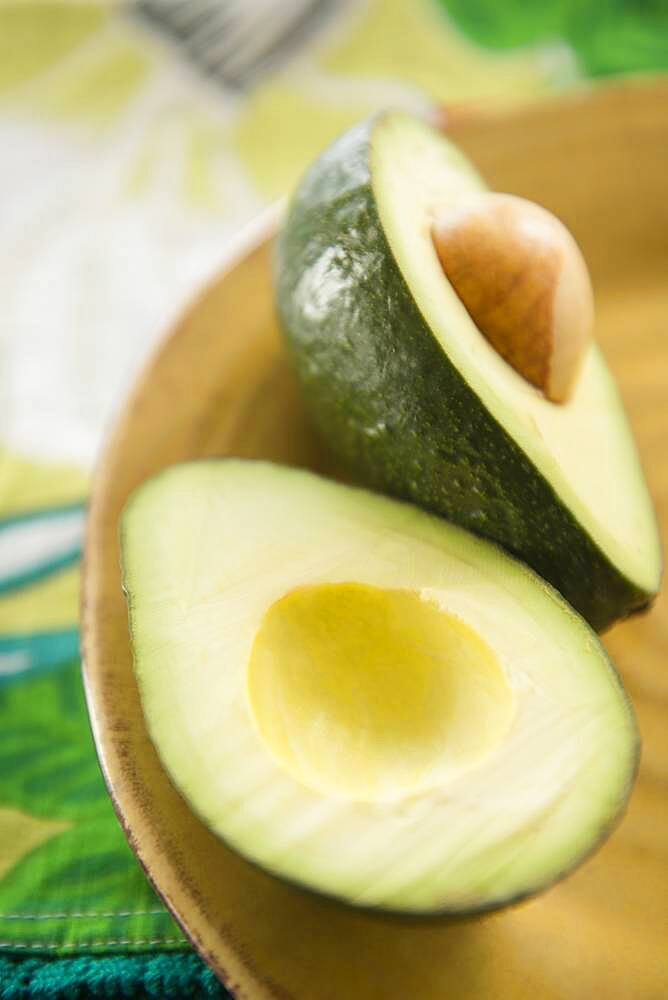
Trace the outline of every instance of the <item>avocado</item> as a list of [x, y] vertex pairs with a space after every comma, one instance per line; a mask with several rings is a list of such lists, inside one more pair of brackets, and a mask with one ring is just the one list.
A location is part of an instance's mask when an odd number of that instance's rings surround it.
[[648, 604], [659, 587], [661, 560], [656, 522], [636, 450], [617, 390], [598, 348], [589, 345], [569, 400], [556, 405], [510, 367], [482, 335], [443, 272], [431, 237], [433, 214], [458, 205], [484, 190], [483, 181], [457, 148], [424, 122], [402, 113], [387, 112], [359, 124], [339, 138], [309, 169], [293, 197], [276, 249], [276, 299], [279, 318], [311, 414], [324, 439], [362, 483], [412, 501], [502, 545], [554, 585], [597, 631]]
[[636, 767], [638, 739], [632, 711], [599, 639], [555, 590], [496, 546], [414, 506], [286, 467], [225, 458], [174, 466], [142, 486], [127, 503], [121, 526], [122, 564], [136, 674], [150, 737], [176, 788], [211, 830], [252, 862], [285, 879], [355, 905], [409, 913], [466, 913], [494, 908], [541, 890], [573, 868], [603, 839], [625, 805]]

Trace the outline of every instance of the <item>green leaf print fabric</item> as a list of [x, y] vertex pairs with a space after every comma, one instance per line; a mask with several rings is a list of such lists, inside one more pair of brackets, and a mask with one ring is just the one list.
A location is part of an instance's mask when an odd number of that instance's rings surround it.
[[[144, 942], [166, 947], [183, 944], [183, 939], [133, 860], [106, 793], [94, 753], [83, 700], [79, 661], [74, 659], [46, 671], [34, 670], [22, 679], [6, 680], [0, 688], [0, 712], [5, 723], [0, 748], [0, 773], [3, 777], [0, 831], [13, 823], [16, 831], [13, 862], [2, 879], [3, 918], [10, 937], [35, 947], [57, 944], [64, 952], [71, 946], [98, 946], [106, 942]], [[60, 932], [54, 941], [54, 927]]]
[[575, 86], [584, 74], [657, 69], [668, 64], [668, 11], [663, 0], [644, 2], [553, 0], [537, 5], [476, 0], [369, 0], [331, 5], [326, 23], [242, 93], [211, 82], [124, 3], [1, 2], [0, 7], [0, 299], [0, 912], [0, 1000], [99, 997], [224, 997], [225, 991], [200, 961], [144, 876], [114, 815], [95, 756], [84, 701], [78, 654], [79, 560], [90, 474], [102, 437], [136, 372], [164, 330], [196, 290], [221, 268], [238, 234], [271, 200], [289, 191], [306, 164], [343, 128], [387, 103], [422, 112], [436, 102], [521, 101]]

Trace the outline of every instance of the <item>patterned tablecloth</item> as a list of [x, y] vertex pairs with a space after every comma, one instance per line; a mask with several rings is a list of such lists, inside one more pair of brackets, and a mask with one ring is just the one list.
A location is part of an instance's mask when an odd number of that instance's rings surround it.
[[[323, 145], [354, 120], [386, 104], [422, 110], [432, 102], [521, 101], [574, 85], [585, 75], [668, 65], [668, 8], [663, 0], [641, 4], [560, 2], [495, 4], [494, 0], [330, 0], [318, 25], [251, 86], [239, 87], [206, 79], [171, 40], [130, 6], [96, 3], [0, 3], [0, 997], [221, 996], [221, 991], [147, 883], [112, 813], [95, 758], [83, 701], [77, 631], [80, 542], [90, 470], [103, 434], [136, 370], [183, 303], [222, 265], [236, 233], [273, 199], [289, 190], [304, 166]], [[269, 18], [283, 0], [256, 0]]]

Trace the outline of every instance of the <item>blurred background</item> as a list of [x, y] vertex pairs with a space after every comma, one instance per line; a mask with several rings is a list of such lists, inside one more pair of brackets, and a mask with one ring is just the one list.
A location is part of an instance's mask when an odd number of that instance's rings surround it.
[[44, 997], [100, 995], [146, 996], [223, 996], [147, 884], [113, 816], [92, 749], [81, 689], [78, 656], [78, 567], [89, 477], [99, 444], [137, 369], [188, 299], [229, 260], [244, 230], [274, 201], [288, 193], [305, 166], [342, 128], [383, 106], [400, 106], [444, 121], [469, 109], [537, 101], [618, 75], [639, 77], [668, 69], [668, 0], [226, 0], [148, 0], [131, 3], [28, 2], [0, 4], [0, 964], [0, 998], [37, 995], [18, 991], [41, 976]]

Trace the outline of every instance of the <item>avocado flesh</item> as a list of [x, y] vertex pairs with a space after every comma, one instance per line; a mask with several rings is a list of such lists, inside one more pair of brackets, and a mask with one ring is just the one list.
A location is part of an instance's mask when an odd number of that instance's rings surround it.
[[121, 529], [122, 559], [136, 673], [150, 736], [175, 786], [207, 826], [248, 859], [284, 878], [354, 904], [404, 912], [468, 912], [492, 908], [540, 890], [575, 866], [605, 835], [625, 804], [633, 780], [638, 744], [633, 715], [614, 670], [595, 635], [550, 586], [493, 545], [410, 505], [324, 480], [304, 472], [239, 459], [177, 465], [141, 487], [126, 507]]
[[421, 122], [401, 113], [388, 113], [359, 125], [342, 136], [309, 170], [293, 199], [277, 249], [277, 305], [281, 323], [313, 418], [334, 451], [369, 485], [413, 501], [503, 545], [551, 582], [597, 630], [646, 605], [659, 588], [661, 561], [656, 521], [634, 444], [614, 383], [597, 348], [589, 349], [572, 398], [565, 404], [552, 404], [502, 360], [477, 328], [442, 271], [430, 235], [433, 215], [485, 186], [453, 144]]

